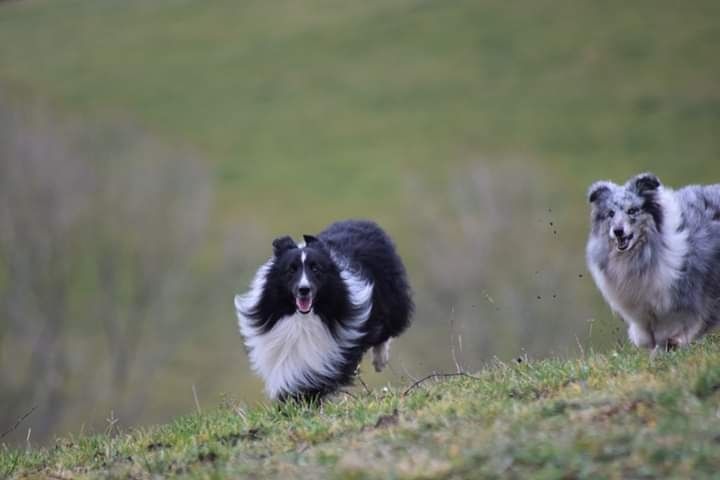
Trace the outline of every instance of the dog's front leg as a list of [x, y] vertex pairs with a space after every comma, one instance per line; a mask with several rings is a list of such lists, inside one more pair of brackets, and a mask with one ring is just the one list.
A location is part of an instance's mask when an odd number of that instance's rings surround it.
[[644, 348], [653, 349], [657, 346], [655, 340], [652, 330], [636, 322], [633, 321], [629, 322], [628, 335], [631, 341], [635, 346]]
[[390, 355], [390, 346], [392, 338], [388, 338], [386, 341], [373, 347], [373, 364], [376, 372], [381, 372], [388, 363]]

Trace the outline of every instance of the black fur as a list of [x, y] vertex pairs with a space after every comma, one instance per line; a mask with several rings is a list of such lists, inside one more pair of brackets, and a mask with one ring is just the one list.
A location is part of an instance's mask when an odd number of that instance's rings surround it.
[[654, 174], [648, 173], [638, 175], [634, 181], [634, 188], [639, 195], [644, 195], [649, 192], [654, 192], [659, 188], [661, 184], [658, 178]]
[[655, 194], [645, 194], [644, 197], [644, 201], [642, 207], [642, 209], [651, 215], [656, 226], [657, 232], [662, 232], [663, 226], [664, 217], [662, 207], [658, 202]]
[[375, 223], [368, 221], [355, 221], [350, 220], [333, 224], [317, 236], [320, 241], [334, 251], [338, 252], [350, 262], [349, 268], [360, 272], [361, 276], [372, 281], [374, 285], [372, 298], [373, 308], [367, 324], [368, 334], [366, 338], [367, 348], [382, 343], [390, 337], [397, 337], [407, 328], [414, 308], [411, 293], [404, 266], [391, 239]]
[[610, 193], [610, 188], [604, 185], [597, 185], [599, 186], [594, 186], [591, 190], [589, 194], [589, 198], [588, 199], [589, 203], [595, 203], [607, 194]]
[[272, 244], [273, 248], [273, 253], [275, 257], [279, 257], [285, 252], [294, 248], [297, 248], [297, 246], [290, 236], [285, 236], [284, 237], [280, 237], [274, 240]]
[[[277, 396], [281, 401], [290, 398], [309, 400], [317, 400], [341, 387], [352, 383], [356, 369], [367, 350], [401, 334], [409, 325], [414, 306], [405, 269], [392, 241], [378, 225], [369, 221], [350, 220], [334, 223], [317, 235], [304, 235], [305, 246], [300, 247], [289, 237], [280, 237], [273, 242], [274, 259], [268, 271], [259, 301], [246, 311], [239, 309], [239, 314], [245, 316], [261, 334], [268, 334], [281, 319], [294, 315], [299, 309], [297, 301], [301, 276], [304, 271], [308, 282], [306, 286], [312, 299], [312, 311], [326, 326], [336, 340], [340, 343], [343, 330], [363, 309], [353, 304], [351, 294], [342, 276], [343, 271], [352, 272], [356, 277], [373, 284], [371, 309], [366, 321], [358, 328], [362, 336], [343, 349], [341, 365], [334, 365], [337, 374], [332, 377], [313, 374], [311, 383], [294, 391], [286, 391]], [[304, 267], [301, 259], [306, 254]]]

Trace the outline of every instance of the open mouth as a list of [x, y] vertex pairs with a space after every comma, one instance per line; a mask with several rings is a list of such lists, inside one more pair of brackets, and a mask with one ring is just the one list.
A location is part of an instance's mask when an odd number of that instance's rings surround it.
[[296, 297], [296, 304], [297, 308], [300, 313], [305, 314], [309, 313], [312, 309], [313, 303], [313, 299], [310, 295], [306, 297]]
[[631, 234], [626, 236], [620, 237], [617, 238], [617, 249], [620, 251], [624, 251], [628, 249], [632, 240], [635, 234]]

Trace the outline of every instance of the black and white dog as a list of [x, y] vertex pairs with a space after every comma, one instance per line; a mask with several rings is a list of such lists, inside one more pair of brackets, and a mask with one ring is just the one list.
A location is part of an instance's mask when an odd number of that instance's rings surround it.
[[390, 342], [407, 328], [414, 308], [404, 266], [390, 238], [374, 222], [349, 220], [335, 223], [316, 236], [304, 235], [304, 243], [298, 245], [288, 236], [273, 240], [273, 257], [258, 269], [248, 293], [234, 297], [239, 326], [247, 347], [252, 367], [264, 380], [267, 394], [274, 399], [318, 399], [351, 382], [365, 351], [373, 347], [374, 368], [379, 371], [388, 363]]
[[637, 346], [662, 349], [685, 345], [720, 324], [720, 185], [690, 186], [677, 190], [664, 187], [656, 176], [647, 173], [635, 176], [621, 186], [604, 180], [591, 185], [588, 198], [591, 204], [591, 229], [587, 246], [587, 260], [590, 272], [608, 304], [627, 322], [629, 338]]

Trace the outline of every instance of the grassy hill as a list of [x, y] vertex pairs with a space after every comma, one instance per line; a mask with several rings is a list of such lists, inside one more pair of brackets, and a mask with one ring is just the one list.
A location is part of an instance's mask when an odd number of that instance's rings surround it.
[[[77, 432], [83, 424], [98, 425], [112, 408], [126, 424], [162, 421], [192, 409], [191, 384], [208, 403], [224, 391], [248, 401], [259, 398], [260, 386], [251, 375], [234, 324], [231, 298], [246, 286], [254, 268], [266, 258], [273, 235], [315, 232], [337, 218], [368, 217], [378, 220], [396, 239], [418, 293], [416, 323], [393, 351], [398, 366], [417, 375], [450, 366], [449, 340], [462, 337], [462, 363], [476, 367], [496, 355], [506, 360], [525, 351], [540, 357], [574, 351], [577, 340], [603, 349], [614, 341], [609, 314], [584, 269], [583, 240], [588, 225], [584, 190], [599, 177], [620, 180], [640, 170], [653, 170], [669, 185], [720, 180], [720, 56], [720, 3], [715, 0], [673, 1], [528, 0], [510, 3], [497, 0], [372, 0], [352, 3], [321, 0], [242, 1], [130, 0], [122, 2], [23, 0], [0, 2], [0, 109], [28, 108], [31, 116], [47, 116], [49, 125], [69, 124], [98, 143], [86, 156], [122, 165], [125, 157], [155, 156], [142, 148], [150, 139], [182, 157], [188, 151], [208, 169], [214, 201], [208, 216], [208, 240], [196, 257], [177, 259], [192, 266], [193, 294], [163, 319], [176, 336], [159, 321], [147, 325], [139, 361], [132, 365], [131, 388], [116, 393], [108, 385], [104, 336], [97, 332], [97, 312], [77, 298], [95, 298], [99, 286], [81, 283], [79, 294], [71, 291], [68, 317], [78, 321], [63, 339], [68, 355], [63, 420], [51, 432]], [[0, 367], [20, 392], [33, 381], [23, 377], [15, 352], [33, 352], [0, 317]], [[368, 376], [369, 384], [402, 383], [398, 375]], [[40, 442], [41, 428], [34, 424], [33, 434]], [[119, 225], [119, 232], [132, 231], [133, 225]], [[87, 401], [88, 390], [103, 400]], [[148, 394], [137, 400], [138, 387]]]
[[153, 478], [175, 475], [188, 478], [222, 478], [229, 475], [253, 478], [525, 478], [715, 478], [720, 465], [720, 338], [715, 336], [687, 349], [650, 358], [645, 350], [623, 349], [604, 354], [585, 354], [581, 359], [532, 361], [522, 357], [509, 364], [497, 361], [474, 375], [428, 380], [408, 387], [367, 392], [357, 387], [318, 408], [294, 404], [246, 406], [229, 401], [216, 410], [180, 418], [167, 425], [117, 432], [110, 423], [107, 434], [61, 438], [50, 449], [0, 452], [0, 474], [26, 478], [88, 478], [107, 477]]

